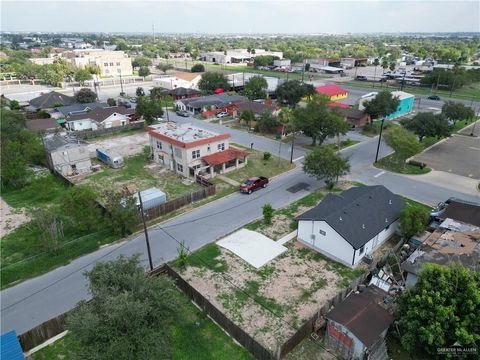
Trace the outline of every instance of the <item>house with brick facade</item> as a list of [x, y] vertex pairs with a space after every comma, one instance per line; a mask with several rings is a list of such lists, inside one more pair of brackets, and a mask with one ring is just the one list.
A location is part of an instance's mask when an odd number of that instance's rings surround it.
[[170, 122], [148, 126], [148, 131], [152, 157], [153, 161], [185, 177], [190, 178], [200, 175], [207, 177], [213, 177], [218, 174], [222, 174], [245, 166], [248, 160], [248, 153], [244, 151], [230, 146], [229, 142], [230, 134], [219, 134], [199, 128], [189, 124], [178, 124]]

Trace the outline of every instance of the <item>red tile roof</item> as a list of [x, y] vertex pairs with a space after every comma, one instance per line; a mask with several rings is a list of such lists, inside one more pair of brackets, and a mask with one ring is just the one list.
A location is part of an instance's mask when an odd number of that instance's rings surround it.
[[229, 162], [230, 161], [238, 158], [242, 158], [248, 156], [248, 153], [244, 151], [233, 148], [229, 148], [229, 149], [210, 155], [202, 157], [201, 159], [208, 163], [206, 164], [213, 165], [217, 165]]
[[318, 93], [330, 96], [333, 96], [341, 94], [348, 94], [348, 91], [334, 84], [327, 84], [329, 85], [319, 86], [315, 88]]
[[327, 104], [329, 105], [327, 106], [331, 107], [348, 108], [349, 108], [349, 105], [344, 103], [335, 102], [331, 102]]

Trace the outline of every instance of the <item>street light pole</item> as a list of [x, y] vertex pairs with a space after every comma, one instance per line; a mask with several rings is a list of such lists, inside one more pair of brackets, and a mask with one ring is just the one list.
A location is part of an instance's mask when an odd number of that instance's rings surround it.
[[121, 69], [120, 68], [119, 74], [120, 78], [121, 92], [123, 95], [124, 93], [122, 78]]
[[145, 216], [144, 212], [142, 199], [140, 190], [138, 193], [140, 205], [140, 207], [142, 219], [144, 230], [146, 243], [147, 247], [147, 251], [150, 269], [151, 272], [153, 269], [153, 264], [149, 239], [148, 232], [146, 224]]
[[381, 125], [377, 147], [375, 159], [375, 163], [377, 163], [378, 159], [379, 150], [381, 141], [382, 134], [385, 118], [386, 117], [383, 117], [381, 123]]

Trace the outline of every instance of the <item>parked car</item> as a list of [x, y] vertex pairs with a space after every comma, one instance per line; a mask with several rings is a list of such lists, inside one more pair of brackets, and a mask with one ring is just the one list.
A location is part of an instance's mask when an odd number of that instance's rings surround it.
[[246, 193], [250, 194], [254, 191], [261, 188], [266, 188], [269, 182], [268, 178], [261, 176], [257, 177], [254, 177], [250, 178], [240, 185], [240, 192], [242, 193]]
[[218, 118], [223, 118], [229, 116], [228, 112], [227, 112], [224, 111], [219, 113], [215, 116]]
[[440, 100], [440, 97], [438, 95], [431, 95], [427, 97], [427, 99], [432, 100], [438, 100], [436, 101]]
[[355, 80], [362, 81], [366, 81], [368, 80], [367, 76], [357, 75], [355, 79]]
[[179, 116], [184, 117], [189, 117], [190, 115], [188, 111], [184, 110], [179, 110], [177, 112], [176, 110], [176, 114]]

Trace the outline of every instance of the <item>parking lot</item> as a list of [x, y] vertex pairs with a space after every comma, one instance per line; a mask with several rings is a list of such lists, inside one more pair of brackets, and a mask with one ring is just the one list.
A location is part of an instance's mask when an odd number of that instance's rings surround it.
[[455, 135], [432, 147], [428, 150], [414, 157], [414, 160], [426, 163], [428, 167], [430, 167], [434, 170], [443, 171], [475, 179], [480, 179], [480, 138], [460, 135]]

